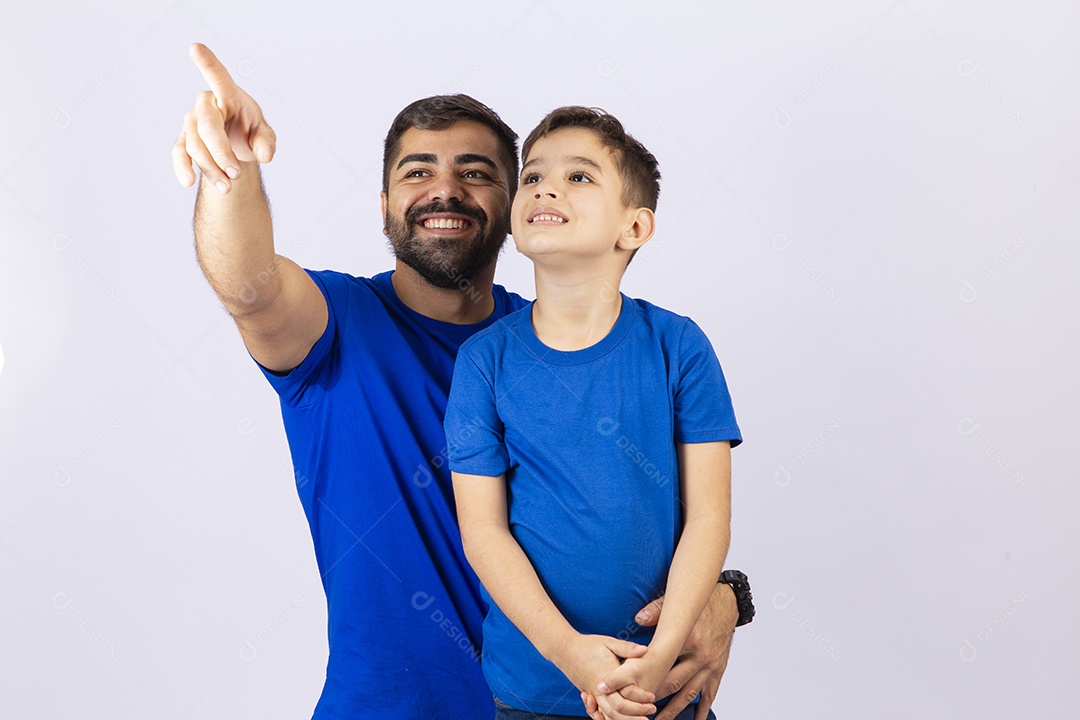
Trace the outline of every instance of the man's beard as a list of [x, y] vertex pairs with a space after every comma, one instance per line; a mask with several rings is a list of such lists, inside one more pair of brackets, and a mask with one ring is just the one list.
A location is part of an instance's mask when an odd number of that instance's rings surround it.
[[[428, 283], [438, 288], [451, 289], [464, 287], [497, 258], [506, 240], [508, 225], [507, 218], [500, 218], [491, 223], [482, 209], [465, 205], [454, 199], [447, 203], [434, 202], [421, 206], [414, 206], [408, 210], [403, 221], [387, 212], [384, 221], [388, 238], [395, 257], [414, 270]], [[422, 241], [417, 234], [424, 229], [417, 223], [422, 216], [437, 213], [451, 213], [466, 217], [473, 221], [474, 227], [471, 238], [446, 238], [434, 236]]]

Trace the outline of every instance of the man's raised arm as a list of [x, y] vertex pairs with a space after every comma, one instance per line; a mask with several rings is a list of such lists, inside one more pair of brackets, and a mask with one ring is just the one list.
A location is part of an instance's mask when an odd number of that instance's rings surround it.
[[172, 152], [175, 172], [180, 183], [188, 188], [197, 181], [192, 165], [197, 165], [202, 174], [196, 204], [194, 226], [197, 256], [206, 278], [236, 322], [250, 354], [262, 365], [273, 371], [285, 372], [299, 365], [326, 328], [328, 313], [325, 299], [315, 283], [296, 263], [275, 253], [270, 212], [261, 182], [259, 163], [272, 160], [277, 139], [254, 100], [236, 84], [216, 56], [202, 44], [191, 45], [190, 54], [211, 89], [197, 95], [195, 106], [185, 114], [182, 130]]

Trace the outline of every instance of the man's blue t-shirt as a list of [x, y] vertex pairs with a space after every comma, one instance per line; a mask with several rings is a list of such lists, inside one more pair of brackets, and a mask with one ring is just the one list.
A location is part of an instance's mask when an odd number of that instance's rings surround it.
[[479, 667], [483, 606], [478, 583], [462, 552], [447, 462], [443, 419], [457, 350], [469, 336], [526, 304], [523, 299], [494, 286], [495, 310], [486, 321], [473, 325], [455, 325], [430, 319], [409, 309], [397, 298], [388, 272], [366, 279], [328, 271], [309, 273], [326, 298], [329, 310], [328, 327], [301, 365], [285, 375], [265, 374], [279, 394], [300, 498], [309, 523], [328, 604], [329, 659], [325, 686], [314, 715], [318, 720], [346, 718], [427, 718], [472, 720], [494, 716], [493, 704]]
[[[724, 375], [706, 335], [691, 320], [623, 294], [620, 315], [611, 331], [596, 345], [569, 353], [548, 348], [537, 338], [531, 323], [531, 306], [509, 316], [466, 342], [459, 352], [446, 417], [446, 434], [452, 471], [485, 476], [506, 475], [510, 531], [529, 558], [550, 598], [575, 630], [649, 643], [652, 630], [632, 623], [637, 610], [663, 593], [682, 522], [676, 443], [742, 442]], [[493, 602], [484, 621], [483, 670], [494, 695], [511, 707], [543, 714], [585, 715], [577, 690], [554, 665], [544, 658]]]

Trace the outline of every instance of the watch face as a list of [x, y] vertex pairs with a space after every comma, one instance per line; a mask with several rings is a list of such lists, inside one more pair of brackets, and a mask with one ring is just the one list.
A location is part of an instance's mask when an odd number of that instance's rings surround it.
[[746, 575], [740, 571], [736, 570], [725, 570], [722, 574], [724, 582], [732, 584], [748, 585], [748, 579]]

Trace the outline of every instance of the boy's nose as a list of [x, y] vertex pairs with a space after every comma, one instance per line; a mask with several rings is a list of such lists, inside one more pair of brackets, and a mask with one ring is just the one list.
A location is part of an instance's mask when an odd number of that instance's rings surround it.
[[539, 199], [544, 196], [552, 198], [556, 198], [557, 194], [555, 190], [555, 180], [549, 177], [541, 176], [533, 186], [534, 198]]

